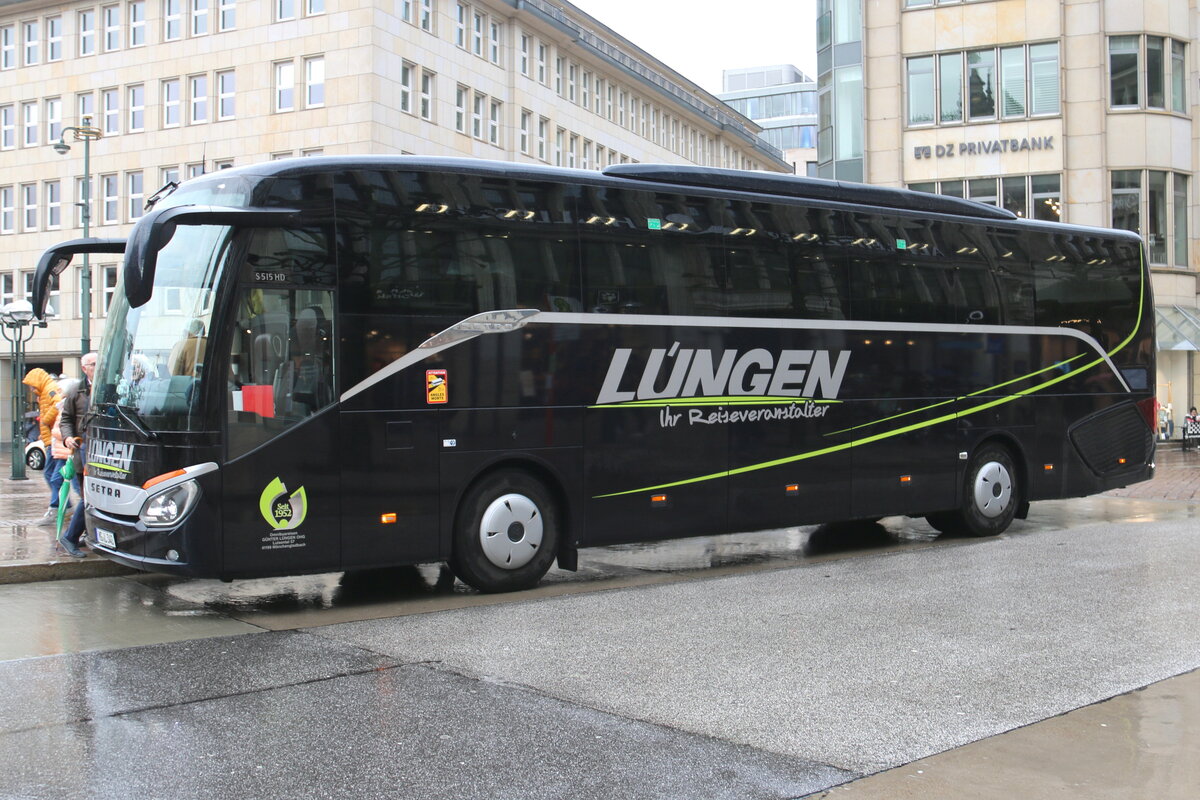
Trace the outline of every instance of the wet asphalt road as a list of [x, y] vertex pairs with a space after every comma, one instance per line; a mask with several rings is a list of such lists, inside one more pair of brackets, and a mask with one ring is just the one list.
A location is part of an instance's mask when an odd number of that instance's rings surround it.
[[130, 797], [794, 798], [1042, 720], [1200, 667], [1200, 546], [1196, 505], [1102, 498], [1035, 504], [1032, 516], [995, 540], [934, 540], [924, 523], [898, 519], [862, 529], [801, 529], [585, 552], [580, 574], [554, 573], [538, 591], [497, 598], [461, 591], [433, 567], [394, 572], [387, 580], [325, 576], [227, 585], [143, 576], [0, 587], [9, 635], [0, 644], [0, 797]]

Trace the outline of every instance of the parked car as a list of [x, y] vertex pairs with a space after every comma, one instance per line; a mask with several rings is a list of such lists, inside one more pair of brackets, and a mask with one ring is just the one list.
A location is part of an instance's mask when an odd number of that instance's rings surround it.
[[46, 449], [40, 438], [27, 443], [25, 450], [25, 458], [26, 466], [30, 469], [40, 471], [44, 469], [47, 459]]

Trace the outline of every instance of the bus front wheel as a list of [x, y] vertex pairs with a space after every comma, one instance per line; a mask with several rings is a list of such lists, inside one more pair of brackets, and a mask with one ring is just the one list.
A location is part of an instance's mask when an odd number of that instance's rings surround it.
[[548, 570], [556, 555], [559, 535], [558, 512], [550, 493], [542, 483], [526, 473], [515, 470], [504, 470], [485, 477], [475, 484], [464, 497], [456, 522], [450, 567], [460, 580], [483, 592], [504, 592], [533, 588]]
[[970, 461], [966, 475], [962, 505], [959, 509], [931, 514], [926, 517], [931, 526], [943, 533], [980, 537], [999, 535], [1011, 524], [1020, 501], [1020, 491], [1012, 458], [1008, 450], [998, 444], [988, 444], [981, 448]]

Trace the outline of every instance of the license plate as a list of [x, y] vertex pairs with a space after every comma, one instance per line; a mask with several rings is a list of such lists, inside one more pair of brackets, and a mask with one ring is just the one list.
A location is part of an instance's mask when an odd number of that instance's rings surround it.
[[102, 546], [112, 549], [116, 549], [115, 534], [108, 530], [96, 527], [95, 530], [97, 543]]

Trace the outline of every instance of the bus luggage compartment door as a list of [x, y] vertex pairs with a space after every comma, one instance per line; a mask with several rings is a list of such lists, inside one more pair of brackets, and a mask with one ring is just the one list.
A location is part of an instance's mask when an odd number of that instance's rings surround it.
[[710, 413], [706, 408], [690, 408], [684, 402], [677, 406], [588, 409], [585, 419], [585, 546], [711, 534], [728, 530], [728, 425], [698, 422], [696, 416]]
[[241, 456], [230, 460], [223, 468], [224, 501], [223, 506], [226, 574], [231, 577], [296, 573], [338, 569], [340, 562], [340, 525], [341, 509], [339, 464], [331, 455], [339, 446], [336, 410], [332, 407], [282, 432]]

